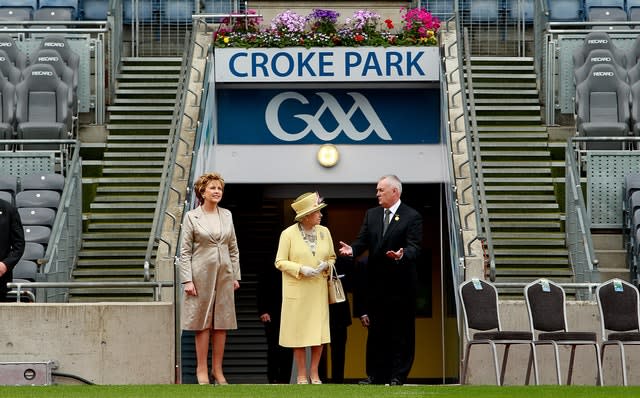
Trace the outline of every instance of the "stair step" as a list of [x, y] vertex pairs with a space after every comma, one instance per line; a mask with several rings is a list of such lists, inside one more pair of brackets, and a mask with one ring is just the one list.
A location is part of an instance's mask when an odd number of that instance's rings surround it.
[[129, 258], [144, 258], [146, 254], [146, 249], [134, 248], [120, 247], [117, 251], [110, 247], [107, 247], [103, 250], [101, 250], [94, 248], [90, 250], [81, 249], [78, 254], [79, 258], [96, 257], [114, 257], [123, 259], [128, 257]]
[[480, 132], [487, 132], [485, 131], [497, 132], [501, 131], [508, 132], [520, 132], [518, 131], [527, 132], [547, 132], [546, 127], [541, 125], [500, 125], [496, 126], [486, 125], [478, 126], [477, 129]]
[[507, 178], [503, 177], [501, 178], [489, 177], [485, 177], [484, 180], [485, 184], [488, 183], [521, 183], [544, 184], [550, 184], [555, 180], [551, 177], [529, 177]]
[[141, 248], [145, 250], [148, 244], [148, 239], [137, 240], [129, 239], [128, 241], [116, 240], [87, 240], [86, 237], [83, 243], [83, 249], [88, 248], [98, 249], [103, 248], [103, 249], [122, 248]]
[[156, 202], [144, 203], [127, 202], [125, 203], [103, 203], [95, 202], [90, 205], [91, 210], [95, 210], [102, 209], [120, 211], [124, 209], [145, 209], [152, 210], [156, 208]]
[[529, 193], [525, 193], [518, 195], [486, 195], [486, 200], [490, 202], [509, 201], [529, 201], [536, 200], [538, 203], [543, 202], [556, 201], [555, 195], [545, 195], [547, 194], [539, 195], [533, 195]]
[[108, 117], [110, 122], [119, 121], [142, 120], [139, 118], [143, 117], [145, 121], [146, 120], [152, 120], [156, 121], [171, 120], [173, 119], [173, 114], [148, 115], [146, 114], [143, 116], [139, 114], [112, 114]]
[[161, 168], [164, 165], [164, 161], [160, 161], [142, 160], [138, 161], [134, 160], [83, 160], [83, 166], [114, 166], [131, 167], [138, 166], [142, 167], [151, 166], [157, 166]]
[[107, 124], [107, 129], [110, 130], [168, 130], [171, 128], [171, 124], [133, 124], [124, 123], [120, 124]]
[[127, 175], [131, 174], [140, 175], [155, 175], [162, 174], [162, 169], [155, 168], [149, 169], [143, 168], [119, 167], [113, 168], [115, 167], [104, 167], [103, 170], [103, 176], [122, 174], [127, 174]]
[[562, 257], [554, 257], [556, 258], [548, 257], [525, 258], [519, 257], [505, 257], [496, 257], [495, 261], [497, 266], [505, 264], [517, 264], [516, 268], [520, 268], [521, 266], [532, 265], [548, 266], [569, 265], [568, 260], [566, 256]]
[[523, 269], [514, 269], [496, 268], [496, 275], [508, 277], [514, 276], [531, 275], [536, 275], [554, 277], [573, 277], [573, 272], [569, 269], [551, 269], [547, 268], [539, 270], [529, 268]]
[[506, 115], [491, 115], [483, 116], [477, 115], [476, 119], [478, 123], [487, 122], [540, 122], [541, 116], [537, 114], [535, 115], [512, 116]]
[[164, 159], [165, 154], [159, 151], [154, 152], [138, 152], [140, 153], [132, 152], [104, 152], [104, 159], [112, 158], [116, 158], [120, 159], [127, 158], [133, 158], [137, 159], [140, 158], [160, 158]]
[[543, 167], [531, 168], [520, 168], [516, 167], [510, 168], [491, 168], [483, 167], [482, 171], [484, 175], [491, 174], [545, 174], [550, 175], [552, 171], [548, 168]]
[[113, 104], [141, 104], [139, 105], [146, 104], [175, 104], [175, 99], [165, 98], [146, 98], [142, 99], [136, 98], [116, 98], [113, 102]]
[[512, 80], [536, 80], [538, 76], [534, 73], [503, 73], [503, 70], [494, 70], [495, 73], [482, 73], [474, 72], [472, 67], [472, 76], [474, 87], [477, 79], [489, 79]]
[[561, 223], [552, 221], [539, 221], [520, 220], [516, 221], [491, 221], [490, 225], [493, 234], [493, 230], [502, 229], [516, 229], [520, 230], [527, 229], [556, 229], [560, 228]]
[[111, 240], [143, 240], [148, 241], [150, 235], [138, 232], [112, 232], [90, 233], [85, 232], [82, 236], [83, 237], [83, 241], [88, 242], [88, 241]]
[[499, 168], [522, 167], [540, 167], [544, 168], [555, 167], [564, 167], [565, 163], [562, 161], [555, 161], [557, 162], [546, 160], [536, 160], [532, 161], [482, 161], [483, 169], [486, 168], [498, 167]]
[[115, 194], [128, 195], [140, 193], [144, 192], [153, 193], [157, 196], [158, 186], [132, 186], [129, 185], [125, 186], [98, 186], [97, 193], [102, 194]]
[[94, 203], [146, 203], [144, 202], [152, 203], [156, 203], [157, 199], [157, 195], [127, 195], [120, 194], [116, 195], [96, 195]]
[[544, 132], [512, 132], [505, 132], [499, 133], [497, 132], [493, 133], [485, 132], [477, 133], [481, 140], [488, 139], [548, 139], [548, 133]]
[[537, 213], [533, 213], [524, 211], [528, 209], [522, 209], [523, 211], [522, 213], [503, 213], [494, 211], [489, 214], [489, 218], [493, 221], [494, 220], [512, 220], [516, 221], [523, 218], [526, 218], [526, 221], [535, 220], [560, 220], [560, 214], [552, 212]]
[[145, 97], [151, 95], [176, 95], [176, 89], [157, 88], [159, 89], [151, 88], [148, 89], [116, 89], [115, 92], [116, 95], [135, 95]]
[[508, 157], [524, 157], [522, 156], [531, 157], [537, 157], [550, 158], [550, 151], [529, 150], [515, 151], [511, 150], [509, 151], [482, 151], [480, 155], [484, 158], [489, 157], [499, 157], [503, 158]]
[[494, 236], [492, 241], [494, 248], [501, 246], [560, 246], [565, 247], [565, 243], [564, 239], [550, 239], [546, 238], [540, 239], [496, 239]]
[[174, 106], [131, 106], [117, 105], [113, 105], [106, 108], [111, 112], [135, 112], [139, 113], [144, 112], [173, 112], [175, 108]]
[[490, 106], [479, 106], [476, 104], [475, 108], [476, 112], [487, 112], [485, 111], [493, 112], [497, 112], [499, 111], [504, 112], [527, 111], [539, 111], [541, 107], [538, 105], [516, 105], [506, 104], [502, 105], [494, 104]]
[[500, 248], [496, 249], [494, 246], [494, 254], [497, 256], [525, 256], [529, 257], [538, 256], [542, 257], [557, 256], [566, 256], [568, 251], [564, 248], [559, 249], [557, 248], [550, 248], [546, 247], [542, 248], [529, 248], [523, 249], [507, 248], [509, 249]]
[[129, 185], [133, 187], [142, 185], [143, 184], [158, 184], [161, 182], [161, 178], [143, 177], [133, 176], [135, 177], [84, 177], [82, 180], [83, 184], [97, 183], [100, 184], [125, 184]]
[[[509, 88], [507, 87], [502, 88], [504, 89], [479, 88], [474, 85], [474, 97], [478, 97], [480, 95], [507, 95], [513, 97], [514, 95], [519, 96], [523, 96], [528, 95], [537, 97], [539, 91], [535, 89], [521, 89], [514, 92], [516, 90], [506, 90], [503, 88]], [[505, 85], [499, 85], [490, 84], [486, 87], [502, 87]], [[516, 83], [513, 87], [519, 87]]]
[[143, 269], [143, 263], [137, 260], [133, 261], [127, 258], [80, 258], [77, 263], [77, 267], [86, 269], [92, 267], [124, 267], [141, 270]]
[[521, 209], [526, 210], [539, 209], [543, 209], [558, 210], [559, 206], [557, 203], [523, 203], [488, 203], [487, 206], [488, 209]]
[[553, 187], [548, 184], [546, 185], [495, 185], [485, 186], [484, 190], [489, 193], [490, 192], [511, 192], [515, 191], [520, 192], [539, 191], [548, 192], [554, 192]]
[[116, 213], [112, 212], [106, 213], [92, 212], [94, 213], [88, 213], [82, 217], [85, 217], [89, 220], [124, 220], [122, 221], [138, 220], [153, 219], [153, 212], [137, 213], [130, 212], [124, 213]]
[[118, 278], [122, 278], [131, 279], [138, 282], [144, 278], [144, 269], [124, 269], [108, 268], [106, 269], [90, 269], [74, 270], [74, 280], [82, 279], [82, 281], [87, 281], [88, 278], [96, 278], [97, 281], [104, 281], [108, 279], [112, 280]]
[[514, 239], [518, 238], [523, 239], [529, 239], [533, 240], [538, 239], [565, 239], [565, 234], [561, 232], [511, 232], [507, 233], [493, 232], [492, 235], [493, 239]]
[[480, 146], [482, 149], [487, 148], [487, 149], [504, 148], [519, 148], [523, 149], [530, 148], [548, 148], [547, 142], [542, 142], [520, 141], [507, 142], [501, 141], [484, 141], [484, 140], [480, 142]]

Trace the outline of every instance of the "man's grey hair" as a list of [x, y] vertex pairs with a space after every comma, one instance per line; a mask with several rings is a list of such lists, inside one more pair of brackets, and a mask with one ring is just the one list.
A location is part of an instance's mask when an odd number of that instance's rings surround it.
[[391, 174], [383, 176], [377, 181], [381, 181], [386, 179], [388, 183], [392, 188], [396, 188], [398, 190], [399, 194], [402, 194], [402, 183], [400, 179], [395, 175]]

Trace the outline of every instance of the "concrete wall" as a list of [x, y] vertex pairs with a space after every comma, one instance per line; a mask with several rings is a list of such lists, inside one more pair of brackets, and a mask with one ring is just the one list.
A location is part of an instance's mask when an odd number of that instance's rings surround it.
[[[596, 301], [568, 301], [567, 306], [567, 319], [569, 331], [591, 331], [597, 333], [601, 342], [600, 323], [600, 318]], [[488, 346], [476, 346], [472, 348], [468, 384], [495, 384], [495, 378], [492, 361]], [[528, 317], [525, 302], [517, 300], [500, 302], [500, 314], [503, 330], [529, 330]], [[573, 376], [573, 384], [581, 384], [594, 385], [596, 380], [595, 354], [593, 348], [586, 346], [577, 348]], [[528, 346], [524, 345], [511, 347], [507, 369], [505, 376], [505, 384], [510, 385], [524, 384], [527, 366], [528, 354]], [[614, 347], [608, 347], [603, 362], [603, 369], [605, 385], [622, 385], [622, 379], [619, 355]], [[552, 347], [548, 346], [541, 346], [537, 351], [541, 380], [541, 384], [556, 384]], [[640, 385], [640, 346], [627, 347], [627, 367], [629, 384]], [[568, 363], [570, 354], [569, 349], [560, 350], [562, 379], [564, 385], [567, 380]], [[498, 353], [501, 361], [503, 351], [501, 347]]]
[[[169, 303], [99, 303], [95, 304], [0, 304], [0, 362], [36, 362], [54, 360], [58, 363], [57, 372], [75, 375], [98, 384], [166, 384], [174, 382], [174, 324], [173, 305]], [[73, 379], [58, 377], [56, 383], [76, 383]]]

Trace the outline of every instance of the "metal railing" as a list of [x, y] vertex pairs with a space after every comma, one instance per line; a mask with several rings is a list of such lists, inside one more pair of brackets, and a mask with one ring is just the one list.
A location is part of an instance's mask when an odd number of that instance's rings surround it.
[[19, 302], [22, 295], [30, 289], [47, 290], [51, 289], [58, 291], [67, 290], [71, 288], [117, 288], [121, 289], [148, 288], [153, 289], [154, 293], [154, 301], [162, 301], [161, 294], [161, 288], [166, 287], [171, 287], [175, 284], [171, 281], [137, 282], [50, 282], [18, 282], [14, 281], [6, 284], [9, 289], [15, 289], [16, 297], [16, 301]]
[[591, 234], [591, 221], [587, 209], [587, 205], [582, 191], [579, 153], [575, 145], [590, 140], [583, 137], [569, 137], [565, 152], [565, 213], [566, 243], [568, 250], [570, 262], [574, 272], [574, 280], [578, 283], [594, 282], [599, 280], [598, 266]]
[[[461, 60], [464, 60], [464, 68], [460, 70], [463, 89], [467, 94], [468, 111], [464, 113], [465, 117], [465, 123], [467, 150], [469, 154], [471, 186], [476, 214], [478, 233], [478, 238], [483, 240], [486, 246], [489, 265], [489, 274], [491, 282], [495, 280], [496, 270], [494, 249], [491, 234], [491, 230], [485, 191], [481, 154], [481, 150], [478, 133], [478, 129], [475, 108], [475, 101], [473, 84], [472, 80], [471, 57], [468, 39], [467, 30], [465, 27], [463, 36], [464, 50]], [[466, 80], [464, 71], [466, 69]]]

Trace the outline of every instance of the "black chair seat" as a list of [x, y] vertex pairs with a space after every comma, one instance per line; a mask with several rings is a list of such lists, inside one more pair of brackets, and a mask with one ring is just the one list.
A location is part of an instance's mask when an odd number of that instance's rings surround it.
[[608, 340], [612, 340], [628, 342], [637, 341], [640, 343], [640, 332], [616, 332], [608, 335]]
[[473, 335], [474, 339], [475, 340], [532, 340], [532, 333], [524, 331], [493, 331], [491, 332], [478, 332]]
[[537, 340], [544, 341], [566, 341], [571, 340], [575, 341], [579, 340], [593, 342], [597, 341], [596, 333], [588, 332], [549, 332], [545, 333], [540, 333]]

